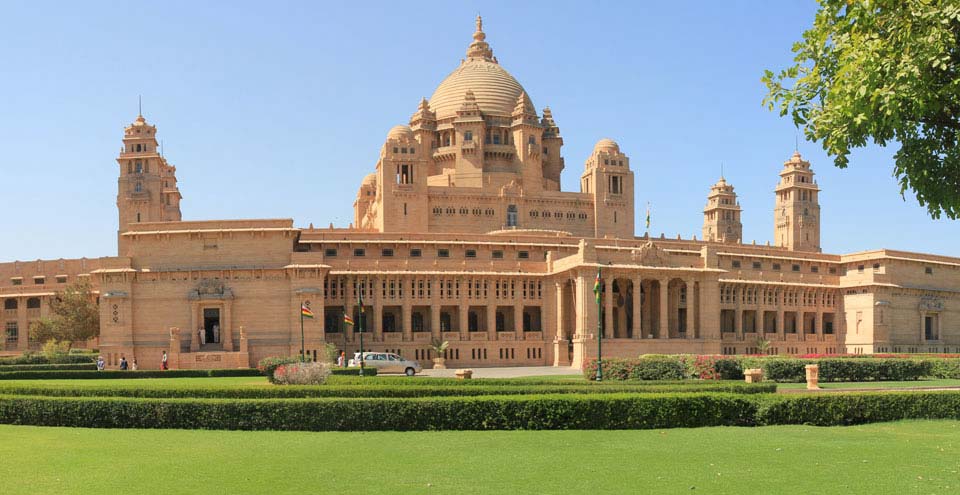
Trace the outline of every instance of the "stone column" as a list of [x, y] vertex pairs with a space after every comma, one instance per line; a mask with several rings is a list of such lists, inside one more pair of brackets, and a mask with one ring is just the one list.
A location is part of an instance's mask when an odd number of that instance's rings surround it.
[[487, 300], [486, 311], [486, 321], [488, 337], [488, 340], [494, 341], [497, 340], [496, 321], [496, 302], [495, 298], [490, 298]]
[[784, 299], [785, 295], [783, 290], [777, 290], [776, 299], [776, 307], [777, 311], [776, 318], [776, 332], [781, 342], [786, 340], [785, 336], [784, 311]]
[[741, 341], [744, 339], [744, 335], [742, 321], [742, 311], [744, 292], [743, 287], [739, 285], [734, 285], [735, 303], [735, 318], [734, 327], [736, 338], [736, 340]]
[[608, 339], [614, 337], [613, 326], [613, 291], [614, 277], [611, 277], [603, 281], [604, 285], [603, 303], [604, 313], [604, 322], [603, 337]]
[[522, 302], [521, 303], [519, 298], [514, 304], [514, 330], [516, 334], [516, 339], [521, 341], [524, 337], [523, 322], [523, 310], [524, 306]]
[[[343, 277], [338, 281], [342, 284], [347, 284], [343, 287], [344, 301], [344, 307], [347, 315], [349, 315], [352, 319], [354, 305], [356, 300], [353, 288], [353, 277]], [[346, 336], [346, 340], [350, 342], [354, 342], [356, 325], [359, 325], [359, 321], [355, 321], [353, 325], [345, 325]]]
[[562, 282], [555, 283], [556, 289], [556, 318], [555, 341], [564, 341], [564, 326], [565, 316], [567, 308], [564, 307], [563, 290], [564, 283]]
[[200, 340], [198, 332], [200, 327], [199, 320], [199, 301], [193, 301], [191, 304], [191, 324], [189, 329], [191, 337], [190, 352], [196, 352], [199, 350]]
[[430, 305], [431, 321], [431, 333], [433, 338], [440, 339], [442, 338], [441, 327], [441, 317], [440, 306], [435, 304]]
[[[232, 338], [232, 299], [227, 299], [223, 301], [223, 320], [221, 321], [220, 338], [221, 345], [224, 351], [232, 352], [234, 349]], [[296, 308], [298, 312], [300, 308]], [[309, 320], [304, 324], [308, 324]]]
[[370, 315], [370, 321], [366, 328], [372, 332], [374, 342], [383, 342], [383, 330], [382, 326], [383, 316], [383, 298], [382, 283], [380, 279], [373, 279], [371, 283], [373, 284], [372, 290], [373, 308], [372, 315]]
[[695, 291], [695, 281], [692, 279], [685, 279], [686, 291], [687, 326], [686, 331], [687, 339], [695, 339], [699, 325], [698, 318], [699, 314]]
[[403, 340], [408, 342], [413, 340], [412, 329], [412, 311], [411, 300], [408, 293], [409, 291], [409, 280], [405, 277], [401, 277], [399, 281], [403, 289], [401, 289], [401, 315], [402, 322]]
[[658, 337], [662, 339], [669, 339], [669, 293], [668, 289], [669, 283], [669, 278], [662, 278], [658, 280], [660, 285], [659, 296], [659, 333]]
[[460, 335], [461, 340], [469, 340], [470, 337], [469, 332], [469, 305], [461, 305], [458, 309], [458, 327]]
[[26, 298], [18, 297], [17, 314], [18, 333], [17, 350], [24, 351], [29, 348], [29, 322], [27, 317]]
[[634, 339], [641, 339], [643, 331], [642, 319], [641, 288], [642, 280], [640, 276], [636, 276], [633, 280], [633, 294], [632, 298], [633, 316], [632, 334]]

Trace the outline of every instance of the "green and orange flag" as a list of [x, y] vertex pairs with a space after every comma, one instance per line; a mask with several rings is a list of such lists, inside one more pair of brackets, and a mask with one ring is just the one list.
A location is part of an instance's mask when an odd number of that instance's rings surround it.
[[310, 308], [305, 304], [301, 304], [301, 316], [304, 318], [310, 318], [310, 319], [314, 318], [314, 314]]
[[598, 272], [597, 274], [593, 291], [595, 293], [596, 301], [599, 304], [601, 300], [601, 270], [602, 269], [598, 268]]

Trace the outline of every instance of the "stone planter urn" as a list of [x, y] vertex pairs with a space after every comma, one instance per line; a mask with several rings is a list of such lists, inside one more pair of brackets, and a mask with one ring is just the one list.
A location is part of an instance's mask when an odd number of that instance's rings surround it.
[[806, 377], [807, 387], [806, 385], [807, 390], [820, 390], [820, 387], [818, 386], [819, 372], [819, 368], [817, 364], [811, 364], [805, 366]]
[[445, 363], [445, 359], [442, 357], [438, 357], [433, 359], [433, 369], [446, 369]]

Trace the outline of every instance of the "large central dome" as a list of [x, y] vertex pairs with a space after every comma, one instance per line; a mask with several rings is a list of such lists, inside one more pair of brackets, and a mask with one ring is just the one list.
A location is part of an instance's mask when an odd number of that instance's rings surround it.
[[498, 64], [485, 40], [485, 35], [482, 30], [482, 21], [478, 15], [477, 22], [477, 29], [473, 36], [473, 41], [467, 51], [467, 59], [441, 82], [429, 100], [429, 106], [439, 119], [454, 115], [463, 103], [467, 90], [472, 91], [483, 114], [506, 116], [511, 116], [518, 99], [525, 91], [518, 81]]

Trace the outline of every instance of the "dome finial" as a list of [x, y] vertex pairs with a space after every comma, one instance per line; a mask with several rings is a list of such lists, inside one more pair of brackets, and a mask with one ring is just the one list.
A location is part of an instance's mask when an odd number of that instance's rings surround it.
[[468, 46], [467, 55], [468, 59], [480, 58], [490, 62], [496, 62], [489, 44], [485, 42], [486, 36], [482, 29], [482, 18], [478, 13], [476, 20], [476, 30], [473, 35], [473, 42]]

